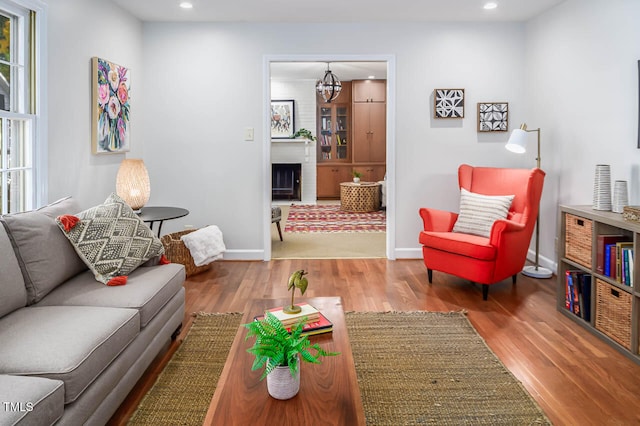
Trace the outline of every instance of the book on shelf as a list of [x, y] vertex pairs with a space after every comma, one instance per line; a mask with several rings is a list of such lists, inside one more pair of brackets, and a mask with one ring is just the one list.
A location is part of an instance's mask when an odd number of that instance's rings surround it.
[[605, 275], [605, 247], [611, 244], [614, 244], [621, 241], [628, 240], [628, 237], [618, 234], [613, 234], [611, 235], [605, 234], [597, 236], [597, 248], [596, 271], [600, 274]]
[[[302, 334], [308, 336], [327, 333], [332, 332], [333, 328], [333, 323], [323, 314], [319, 312], [318, 320], [304, 323]], [[265, 315], [261, 315], [254, 317], [254, 320], [258, 321], [263, 319]], [[290, 333], [293, 325], [285, 326]]]
[[565, 273], [565, 306], [567, 310], [582, 318], [586, 321], [590, 321], [591, 291], [591, 282], [592, 278], [591, 274], [578, 270], [567, 270]]
[[[616, 244], [616, 281], [620, 283], [624, 283], [625, 274], [625, 267], [623, 259], [625, 251], [628, 251], [629, 249], [633, 249], [633, 242], [620, 242]], [[627, 268], [627, 274], [629, 272]], [[627, 278], [628, 281], [628, 275]]]
[[280, 320], [285, 327], [288, 327], [293, 325], [301, 319], [306, 317], [306, 322], [308, 323], [317, 321], [320, 317], [320, 312], [316, 308], [311, 305], [307, 303], [299, 303], [295, 305], [298, 306], [302, 309], [299, 313], [291, 314], [283, 312], [283, 307], [279, 307], [268, 309], [269, 313], [270, 312]]

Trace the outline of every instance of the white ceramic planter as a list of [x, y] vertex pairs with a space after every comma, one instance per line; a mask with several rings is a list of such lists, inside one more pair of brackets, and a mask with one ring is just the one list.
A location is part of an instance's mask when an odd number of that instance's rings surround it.
[[360, 183], [360, 178], [358, 177], [354, 177], [353, 180], [354, 183]]
[[293, 377], [288, 366], [278, 366], [267, 375], [267, 386], [269, 394], [275, 399], [284, 400], [292, 398], [299, 392], [300, 382], [300, 365], [298, 365], [298, 369]]

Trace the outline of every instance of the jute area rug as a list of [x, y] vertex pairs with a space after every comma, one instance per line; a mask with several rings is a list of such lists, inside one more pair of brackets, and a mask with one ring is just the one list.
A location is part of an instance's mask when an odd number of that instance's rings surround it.
[[386, 232], [386, 215], [385, 211], [381, 210], [373, 212], [365, 212], [361, 213], [347, 212], [340, 210], [340, 205], [335, 204], [325, 205], [299, 205], [295, 204], [290, 206], [284, 231], [286, 233], [311, 233], [316, 232], [320, 233], [343, 232]]
[[[396, 312], [392, 313], [345, 313], [367, 424], [372, 425], [517, 425], [550, 424], [545, 415], [523, 387], [495, 356], [462, 313]], [[201, 425], [204, 418], [229, 349], [241, 319], [240, 314], [204, 314], [197, 317], [188, 335], [154, 386], [144, 398], [129, 424], [134, 425]]]

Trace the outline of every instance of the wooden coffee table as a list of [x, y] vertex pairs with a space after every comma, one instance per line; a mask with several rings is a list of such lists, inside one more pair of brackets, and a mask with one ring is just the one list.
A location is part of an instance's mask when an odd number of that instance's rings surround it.
[[[337, 297], [320, 297], [297, 300], [297, 302], [306, 301], [321, 311], [333, 324], [333, 332], [309, 337], [313, 343], [319, 343], [325, 350], [340, 352], [338, 356], [324, 357], [321, 364], [312, 364], [304, 362], [300, 363], [301, 381], [299, 394], [291, 399], [283, 401], [270, 397], [266, 387], [266, 379], [259, 381], [263, 370], [251, 371], [254, 356], [246, 351], [253, 344], [253, 340], [245, 341], [247, 329], [241, 326], [233, 342], [205, 419], [203, 425], [236, 425], [241, 426], [275, 424], [280, 426], [291, 425], [365, 425], [365, 418], [352, 354], [347, 333], [341, 299]], [[250, 301], [245, 305], [243, 324], [253, 320], [254, 316], [263, 314], [266, 309], [287, 304], [287, 299], [263, 299]]]

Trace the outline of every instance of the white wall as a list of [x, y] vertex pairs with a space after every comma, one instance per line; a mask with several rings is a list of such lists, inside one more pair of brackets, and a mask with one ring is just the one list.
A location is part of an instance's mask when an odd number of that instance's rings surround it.
[[518, 119], [542, 130], [542, 167], [547, 173], [543, 195], [541, 223], [541, 253], [547, 258], [555, 260], [554, 242], [557, 231], [558, 204], [592, 205], [595, 164], [611, 164], [612, 180], [629, 180], [630, 204], [640, 204], [640, 151], [637, 147], [638, 139], [638, 61], [640, 57], [640, 3], [636, 0], [569, 0], [527, 24], [526, 31], [526, 80], [527, 112], [518, 114]]
[[115, 179], [118, 167], [125, 154], [117, 154], [96, 156], [91, 154], [91, 57], [98, 56], [131, 69], [132, 127], [131, 151], [126, 155], [131, 158], [142, 157], [144, 144], [144, 129], [138, 122], [143, 105], [143, 97], [140, 89], [143, 76], [142, 63], [142, 23], [112, 3], [99, 0], [56, 0], [49, 2], [48, 42], [49, 48], [48, 70], [49, 152], [49, 189], [48, 200], [52, 201], [67, 195], [75, 196], [85, 208], [100, 203], [115, 189]]
[[[529, 167], [535, 165], [534, 156], [515, 156], [504, 149], [508, 134], [477, 134], [476, 129], [476, 102], [508, 101], [513, 115], [522, 115], [525, 108], [524, 75], [524, 25], [508, 23], [474, 24], [242, 24], [178, 23], [145, 23], [143, 34], [144, 93], [147, 101], [139, 125], [143, 127], [146, 138], [144, 157], [152, 176], [152, 203], [184, 206], [192, 212], [184, 221], [172, 221], [165, 224], [168, 232], [187, 223], [195, 225], [216, 224], [223, 230], [230, 257], [261, 258], [263, 248], [263, 152], [266, 135], [262, 131], [266, 112], [263, 99], [263, 59], [265, 55], [395, 55], [397, 65], [396, 132], [396, 245], [398, 257], [420, 257], [418, 234], [422, 226], [417, 213], [420, 206], [454, 209], [458, 208], [457, 168], [460, 163], [508, 167]], [[466, 88], [466, 118], [462, 120], [436, 120], [432, 118], [433, 88]], [[245, 127], [255, 127], [255, 142], [243, 141]]]

